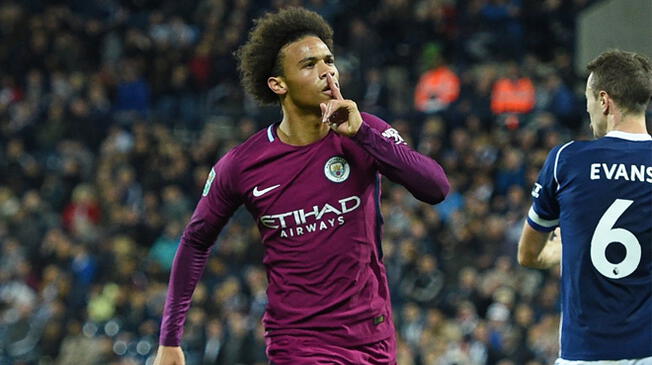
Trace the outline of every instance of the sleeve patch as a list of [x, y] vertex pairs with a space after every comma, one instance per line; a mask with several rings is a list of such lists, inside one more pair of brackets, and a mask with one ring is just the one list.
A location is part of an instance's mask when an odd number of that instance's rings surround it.
[[531, 192], [531, 196], [535, 198], [539, 198], [541, 190], [544, 187], [540, 184], [535, 182], [534, 185], [534, 186]]
[[210, 190], [212, 184], [215, 178], [216, 174], [213, 167], [211, 170], [208, 177], [203, 190], [202, 195], [203, 196], [207, 196]]
[[394, 140], [395, 144], [400, 144], [405, 143], [403, 139], [397, 130], [393, 128], [390, 128], [381, 133], [386, 138]]

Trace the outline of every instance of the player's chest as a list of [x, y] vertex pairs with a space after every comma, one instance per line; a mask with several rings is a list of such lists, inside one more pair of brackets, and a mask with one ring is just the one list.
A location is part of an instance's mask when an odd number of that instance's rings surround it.
[[371, 159], [359, 149], [335, 144], [326, 144], [313, 148], [281, 151], [264, 155], [254, 164], [245, 168], [241, 176], [245, 204], [255, 216], [273, 213], [291, 212], [302, 209], [312, 209], [316, 206], [320, 209], [346, 210], [375, 184], [375, 172]]

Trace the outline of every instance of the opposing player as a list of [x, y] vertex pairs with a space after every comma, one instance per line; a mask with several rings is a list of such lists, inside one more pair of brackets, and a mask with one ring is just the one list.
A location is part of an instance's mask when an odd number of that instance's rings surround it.
[[[591, 364], [609, 360], [609, 364], [652, 364], [652, 138], [646, 130], [645, 111], [652, 95], [652, 69], [649, 60], [638, 54], [620, 51], [607, 51], [588, 64], [589, 75], [586, 86], [587, 109], [596, 141], [571, 141], [551, 150], [532, 192], [533, 202], [519, 244], [518, 257], [521, 265], [545, 269], [561, 261], [561, 350], [557, 364]], [[549, 233], [559, 225], [562, 239], [548, 239]]]
[[193, 291], [202, 273], [211, 247], [220, 231], [236, 208], [243, 203], [256, 220], [265, 249], [263, 262], [268, 276], [268, 306], [263, 319], [268, 357], [273, 364], [395, 364], [395, 333], [386, 275], [381, 252], [382, 219], [380, 212], [380, 174], [402, 184], [418, 199], [434, 204], [443, 200], [449, 189], [447, 178], [439, 164], [409, 148], [396, 131], [376, 116], [359, 112], [355, 103], [341, 96], [333, 53], [332, 29], [318, 14], [299, 8], [290, 8], [261, 17], [251, 32], [248, 41], [237, 53], [244, 88], [262, 103], [281, 103], [283, 119], [257, 133], [222, 157], [211, 171], [202, 196], [184, 233], [173, 265], [161, 329], [160, 346], [155, 363], [160, 365], [183, 364], [183, 354], [179, 346]]

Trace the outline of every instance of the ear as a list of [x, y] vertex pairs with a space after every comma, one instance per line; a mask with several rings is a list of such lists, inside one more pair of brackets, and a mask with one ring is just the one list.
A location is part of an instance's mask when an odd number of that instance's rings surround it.
[[287, 92], [287, 86], [284, 81], [282, 77], [269, 77], [267, 80], [268, 87], [276, 94], [280, 96], [281, 95], [285, 95]]
[[609, 96], [606, 91], [600, 91], [598, 96], [601, 110], [604, 116], [609, 114], [612, 102], [613, 102]]

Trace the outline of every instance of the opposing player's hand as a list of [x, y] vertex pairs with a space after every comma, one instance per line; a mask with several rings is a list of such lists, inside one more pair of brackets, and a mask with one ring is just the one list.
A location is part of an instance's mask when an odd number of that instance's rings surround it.
[[561, 239], [561, 234], [560, 229], [558, 226], [552, 233], [549, 238], [550, 239], [548, 240], [557, 245], [561, 245], [562, 244]]
[[343, 98], [339, 88], [334, 79], [329, 73], [327, 76], [327, 81], [333, 98], [326, 103], [320, 103], [322, 114], [322, 122], [328, 124], [336, 133], [350, 137], [355, 135], [358, 131], [362, 122], [362, 118], [355, 102]]
[[158, 349], [156, 357], [154, 361], [154, 365], [185, 365], [185, 361], [183, 352], [180, 346], [164, 346], [160, 345]]

